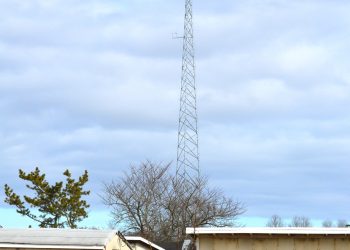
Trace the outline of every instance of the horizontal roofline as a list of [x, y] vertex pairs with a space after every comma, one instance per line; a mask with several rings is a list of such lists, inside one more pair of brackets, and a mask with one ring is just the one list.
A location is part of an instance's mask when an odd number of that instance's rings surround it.
[[117, 231], [115, 230], [104, 230], [82, 229], [41, 228], [12, 229], [8, 229], [0, 228], [0, 247], [4, 249], [4, 246], [15, 246], [41, 249], [48, 247], [54, 249], [58, 248], [69, 249], [104, 249], [116, 235]]
[[33, 244], [14, 244], [4, 243], [0, 243], [0, 249], [3, 248], [19, 248], [38, 249], [78, 249], [95, 250], [99, 250], [104, 249], [104, 246], [96, 246], [76, 245], [51, 245], [47, 244], [43, 245]]
[[350, 228], [316, 228], [310, 227], [306, 228], [302, 227], [273, 227], [275, 228], [267, 227], [261, 228], [253, 227], [245, 227], [241, 228], [186, 228], [186, 234], [193, 235], [193, 234], [197, 235], [210, 234], [234, 234], [239, 235], [241, 234], [260, 235], [266, 234], [271, 235], [350, 235]]

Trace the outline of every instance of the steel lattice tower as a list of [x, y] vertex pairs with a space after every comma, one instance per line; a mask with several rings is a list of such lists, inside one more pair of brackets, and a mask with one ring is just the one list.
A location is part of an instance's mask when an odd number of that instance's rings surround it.
[[199, 175], [199, 162], [198, 141], [197, 118], [196, 95], [195, 72], [195, 60], [193, 36], [192, 5], [192, 0], [185, 0], [185, 13], [184, 30], [183, 43], [182, 66], [181, 88], [180, 99], [180, 109], [179, 114], [178, 135], [177, 160], [177, 176], [181, 175], [185, 179], [196, 185]]

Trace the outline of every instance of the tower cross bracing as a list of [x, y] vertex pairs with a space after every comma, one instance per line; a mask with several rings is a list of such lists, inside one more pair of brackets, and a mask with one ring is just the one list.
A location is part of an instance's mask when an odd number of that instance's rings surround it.
[[181, 175], [183, 180], [187, 180], [195, 184], [199, 176], [199, 161], [198, 140], [197, 117], [197, 108], [195, 74], [195, 59], [193, 33], [192, 0], [185, 0], [185, 13], [184, 28], [183, 43], [182, 66], [180, 101], [179, 121], [178, 128], [177, 166], [177, 175]]

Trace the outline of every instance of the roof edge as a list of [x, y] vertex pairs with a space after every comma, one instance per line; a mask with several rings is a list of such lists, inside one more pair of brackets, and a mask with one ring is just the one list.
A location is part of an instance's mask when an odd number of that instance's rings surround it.
[[165, 249], [144, 238], [140, 236], [125, 236], [125, 238], [128, 242], [129, 240], [132, 241], [140, 241], [148, 245], [153, 246], [151, 247], [159, 250], [165, 250]]
[[30, 249], [80, 249], [95, 250], [99, 250], [104, 249], [104, 246], [94, 246], [76, 245], [43, 245], [25, 244], [14, 244], [4, 243], [0, 243], [0, 249], [3, 248], [22, 248], [24, 247]]
[[243, 234], [260, 235], [264, 234], [279, 235], [350, 235], [350, 228], [320, 228], [310, 227], [306, 228], [302, 227], [278, 227], [280, 228], [274, 227], [275, 228], [267, 227], [249, 227], [245, 228], [186, 228], [186, 234], [191, 235], [216, 234], [238, 234], [236, 235]]
[[114, 236], [116, 236], [118, 232], [115, 230], [111, 230], [111, 231], [108, 235], [108, 236], [104, 242], [104, 247], [107, 246], [108, 243], [112, 240]]

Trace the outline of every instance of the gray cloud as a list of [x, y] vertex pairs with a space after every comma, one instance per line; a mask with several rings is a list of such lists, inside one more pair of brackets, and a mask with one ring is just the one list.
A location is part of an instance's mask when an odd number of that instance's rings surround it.
[[[219, 3], [211, 1], [194, 1], [196, 42], [201, 164], [204, 173], [208, 174], [213, 185], [222, 186], [225, 192], [248, 204], [248, 216], [268, 216], [272, 213], [279, 213], [287, 218], [301, 213], [319, 219], [346, 217], [349, 208], [347, 183], [350, 139], [348, 132], [350, 118], [345, 109], [349, 106], [350, 82], [348, 52], [350, 19], [347, 14], [350, 7], [348, 1], [300, 1], [266, 0], [231, 1], [225, 0]], [[101, 191], [102, 182], [117, 178], [130, 163], [137, 163], [147, 158], [167, 162], [175, 159], [178, 97], [181, 63], [181, 40], [172, 40], [172, 33], [182, 34], [183, 4], [177, 1], [146, 0], [110, 1], [83, 0], [25, 1], [16, 0], [10, 1], [0, 0], [0, 110], [1, 114], [0, 135], [0, 185], [7, 182], [23, 192], [23, 183], [14, 182], [19, 167], [29, 171], [39, 165], [53, 180], [58, 179], [65, 168], [71, 168], [76, 176], [84, 169], [90, 170], [93, 209], [100, 210], [102, 206], [97, 194]]]

